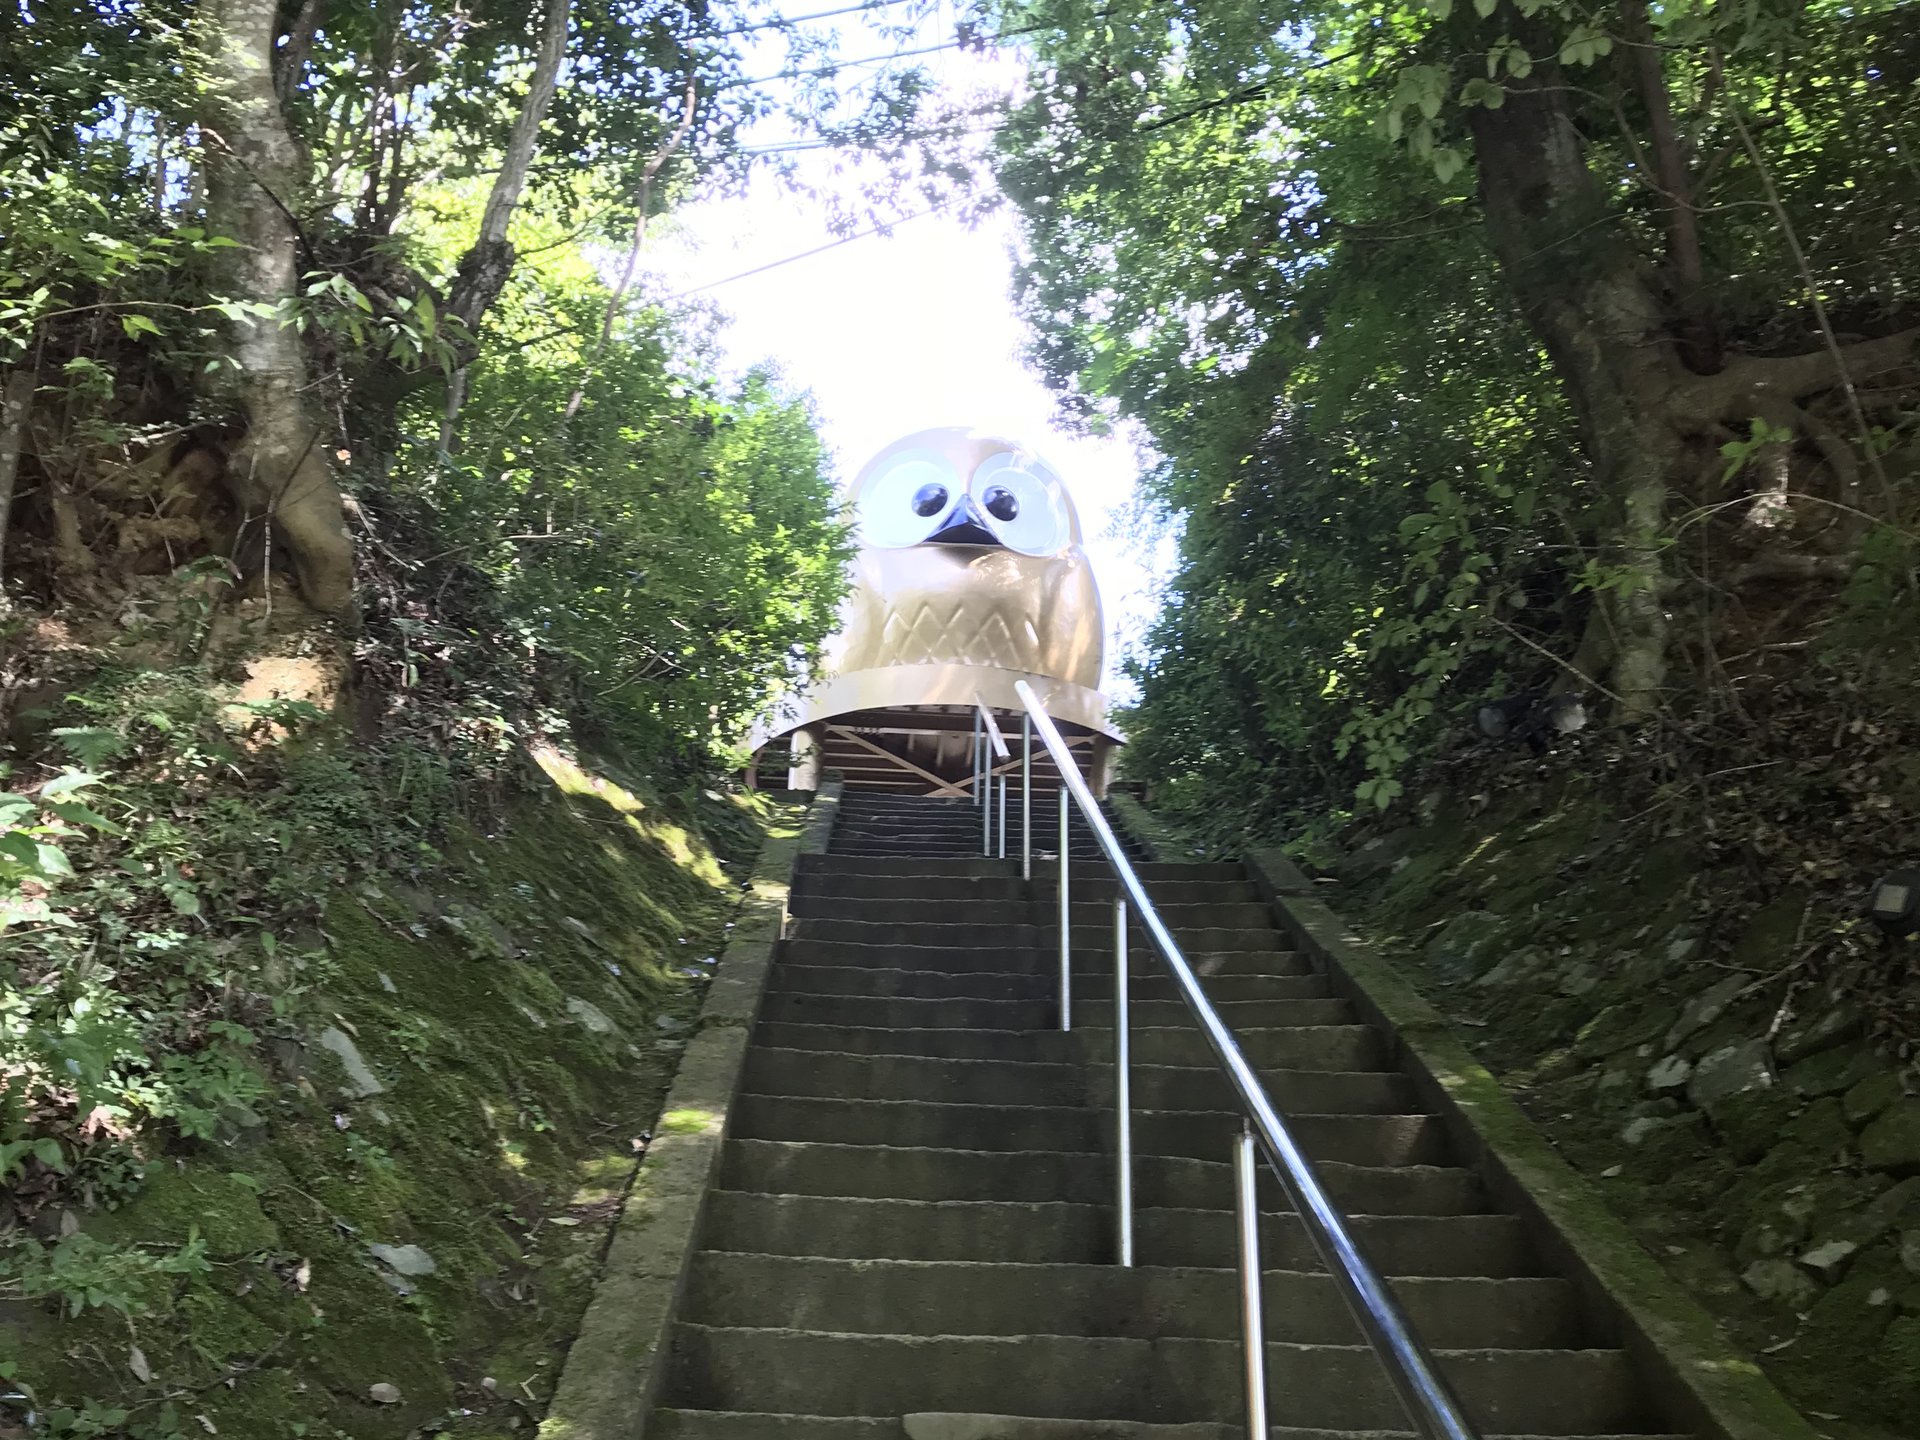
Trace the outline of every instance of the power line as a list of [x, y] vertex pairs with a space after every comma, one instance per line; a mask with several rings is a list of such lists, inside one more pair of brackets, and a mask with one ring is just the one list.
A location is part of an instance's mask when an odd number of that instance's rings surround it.
[[834, 74], [843, 69], [890, 62], [901, 59], [956, 49], [976, 49], [983, 53], [1003, 40], [1016, 36], [1031, 33], [1046, 27], [1028, 26], [1002, 31], [994, 35], [965, 34], [951, 41], [874, 56], [835, 62], [812, 68], [787, 71], [757, 78], [728, 81], [715, 88], [721, 90], [766, 84], [778, 81]]
[[783, 17], [714, 33], [703, 38], [726, 38], [774, 28], [781, 28], [839, 16], [889, 8], [902, 4], [913, 3], [913, 0], [868, 0], [868, 2], [794, 17]]
[[[852, 148], [857, 142], [843, 138], [830, 136], [814, 138], [771, 142], [766, 144], [737, 146], [732, 153], [753, 156], [789, 154], [815, 150]], [[879, 141], [892, 144], [907, 144], [932, 140], [946, 140], [991, 133], [1000, 127], [996, 121], [981, 125], [972, 125], [946, 129], [931, 129], [885, 133], [877, 137]]]
[[887, 231], [913, 220], [924, 217], [946, 208], [943, 203], [874, 226], [816, 247], [710, 282], [679, 292], [667, 298], [678, 300], [769, 271], [838, 248], [843, 245]]

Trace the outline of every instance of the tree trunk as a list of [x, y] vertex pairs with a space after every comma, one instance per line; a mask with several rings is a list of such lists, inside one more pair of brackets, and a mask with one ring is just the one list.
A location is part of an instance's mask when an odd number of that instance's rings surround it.
[[1717, 323], [1707, 304], [1705, 273], [1690, 168], [1676, 129], [1662, 53], [1652, 29], [1646, 0], [1621, 0], [1620, 8], [1636, 86], [1646, 110], [1655, 179], [1664, 207], [1669, 274], [1680, 319], [1680, 339], [1687, 366], [1700, 374], [1719, 370], [1723, 356]]
[[1641, 262], [1605, 191], [1592, 175], [1567, 106], [1565, 81], [1553, 64], [1539, 64], [1527, 79], [1509, 81], [1505, 105], [1471, 112], [1489, 239], [1509, 282], [1567, 389], [1581, 423], [1586, 450], [1608, 502], [1602, 521], [1604, 571], [1598, 600], [1608, 637], [1611, 687], [1621, 700], [1622, 719], [1638, 719], [1658, 707], [1666, 670], [1667, 631], [1662, 537], [1669, 474], [1678, 457], [1678, 434], [1666, 423], [1663, 399], [1685, 373], [1674, 357], [1664, 318]]
[[234, 396], [248, 420], [248, 442], [229, 468], [228, 480], [244, 510], [270, 524], [272, 538], [285, 542], [303, 598], [326, 614], [347, 615], [353, 606], [353, 558], [338, 487], [331, 472], [321, 423], [310, 400], [310, 380], [302, 343], [290, 313], [298, 295], [299, 239], [292, 210], [304, 185], [298, 155], [277, 99], [273, 69], [277, 0], [208, 0], [200, 40], [211, 84], [202, 103], [202, 125], [207, 134], [208, 208], [212, 232], [237, 240], [238, 247], [215, 252], [223, 268], [218, 280], [231, 298], [274, 311], [233, 320]]
[[32, 400], [36, 387], [36, 376], [30, 364], [24, 364], [8, 373], [4, 388], [0, 393], [0, 616], [5, 616], [11, 608], [4, 586], [5, 567], [4, 555], [16, 482]]

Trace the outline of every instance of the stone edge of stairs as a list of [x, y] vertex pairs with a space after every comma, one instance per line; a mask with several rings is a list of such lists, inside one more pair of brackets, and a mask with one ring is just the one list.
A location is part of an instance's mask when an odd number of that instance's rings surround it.
[[729, 1108], [739, 1087], [751, 1030], [785, 924], [788, 899], [801, 855], [826, 853], [844, 786], [836, 774], [825, 777], [799, 834], [768, 836], [751, 873], [715, 977], [660, 1114], [680, 1117], [671, 1129], [659, 1125], [621, 1207], [592, 1297], [564, 1362], [555, 1394], [537, 1433], [544, 1440], [606, 1440], [639, 1434], [662, 1377], [686, 1273], [696, 1246], [703, 1201], [719, 1168]]
[[[1477, 1061], [1445, 1017], [1319, 897], [1320, 890], [1281, 851], [1252, 851], [1245, 860], [1249, 877], [1269, 903], [1281, 928], [1324, 971], [1335, 994], [1354, 1001], [1362, 1021], [1389, 1035], [1420, 1100], [1450, 1128], [1463, 1163], [1479, 1175], [1495, 1208], [1520, 1216], [1552, 1272], [1569, 1277], [1619, 1330], [1620, 1340], [1662, 1420], [1709, 1440], [1819, 1440], [1819, 1433], [1627, 1229], [1598, 1190], [1559, 1155], [1498, 1080]], [[1131, 796], [1116, 793], [1107, 805], [1152, 859], [1168, 859], [1166, 834]]]

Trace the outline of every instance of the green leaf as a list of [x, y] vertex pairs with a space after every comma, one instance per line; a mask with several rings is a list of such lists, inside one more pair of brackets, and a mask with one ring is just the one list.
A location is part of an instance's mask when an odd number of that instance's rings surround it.
[[1474, 0], [1474, 6], [1476, 14], [1483, 19], [1491, 16], [1497, 8], [1499, 0]]
[[1468, 107], [1481, 106], [1490, 109], [1499, 109], [1504, 105], [1506, 97], [1504, 88], [1478, 77], [1468, 80], [1462, 88], [1459, 95], [1460, 103]]
[[77, 802], [65, 801], [53, 801], [47, 808], [64, 820], [76, 825], [83, 825], [107, 834], [118, 835], [125, 833], [120, 827], [90, 808]]
[[[41, 787], [42, 799], [53, 799], [69, 795], [98, 783], [101, 776], [80, 769], [70, 768]], [[52, 733], [65, 736], [84, 734], [89, 735], [107, 735], [119, 738], [114, 731], [72, 730], [55, 729]]]
[[159, 326], [149, 317], [129, 312], [120, 316], [120, 323], [127, 337], [136, 338], [144, 334], [158, 336], [162, 334]]

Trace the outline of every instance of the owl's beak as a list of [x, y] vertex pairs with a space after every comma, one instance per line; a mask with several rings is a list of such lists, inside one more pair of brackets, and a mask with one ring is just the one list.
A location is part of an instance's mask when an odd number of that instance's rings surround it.
[[961, 546], [974, 546], [1004, 548], [1001, 543], [985, 525], [983, 517], [969, 495], [953, 512], [945, 524], [930, 536], [925, 543]]

